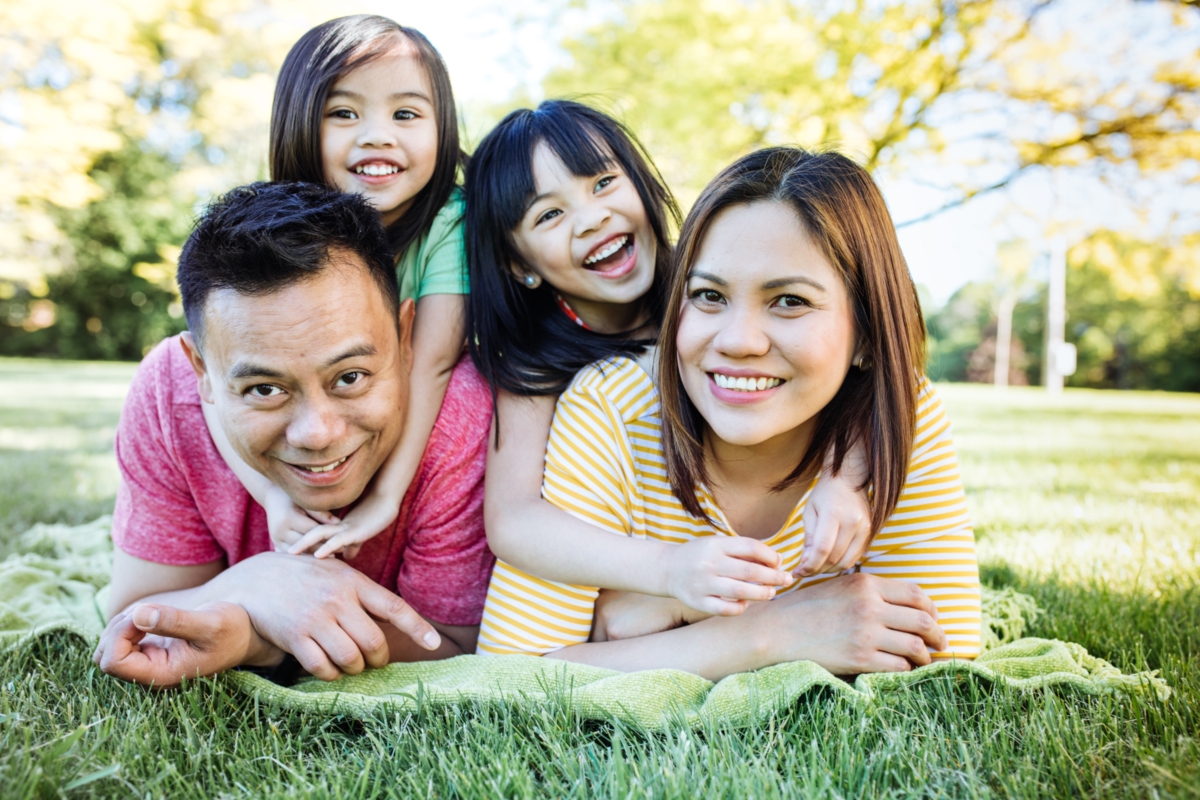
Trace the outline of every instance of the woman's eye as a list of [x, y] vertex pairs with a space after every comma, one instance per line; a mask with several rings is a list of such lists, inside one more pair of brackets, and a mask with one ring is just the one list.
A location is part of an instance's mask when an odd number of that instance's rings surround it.
[[250, 387], [246, 393], [255, 397], [262, 398], [268, 398], [277, 396], [282, 394], [282, 390], [276, 386], [268, 384], [261, 384]]
[[562, 213], [561, 210], [556, 209], [552, 209], [545, 212], [538, 217], [535, 224], [541, 224], [541, 223], [552, 219], [558, 216]]
[[358, 371], [351, 371], [341, 376], [338, 380], [337, 385], [342, 386], [349, 386], [357, 383], [366, 377], [364, 372]]
[[692, 292], [691, 296], [694, 301], [705, 303], [714, 304], [719, 303], [722, 299], [720, 293], [711, 289], [700, 289]]
[[416, 114], [409, 110], [400, 110], [395, 112], [394, 119], [399, 120], [411, 120], [416, 118]]
[[777, 303], [780, 307], [792, 309], [808, 307], [810, 303], [801, 297], [792, 295], [784, 295], [779, 298]]
[[611, 175], [602, 177], [596, 184], [594, 191], [598, 191], [603, 189], [610, 185], [617, 177]]

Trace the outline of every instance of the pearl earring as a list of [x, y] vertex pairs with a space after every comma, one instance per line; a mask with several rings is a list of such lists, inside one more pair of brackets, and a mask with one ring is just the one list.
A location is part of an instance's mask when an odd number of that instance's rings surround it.
[[538, 281], [537, 277], [531, 274], [527, 274], [524, 278], [524, 282], [526, 286], [532, 289], [537, 285]]

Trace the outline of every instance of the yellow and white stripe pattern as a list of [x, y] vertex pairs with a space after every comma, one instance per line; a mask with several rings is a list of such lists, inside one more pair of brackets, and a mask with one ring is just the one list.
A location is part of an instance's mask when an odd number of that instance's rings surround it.
[[[558, 401], [546, 458], [543, 491], [545, 499], [575, 516], [614, 534], [679, 543], [701, 536], [734, 534], [706, 487], [697, 487], [697, 496], [716, 524], [690, 516], [670, 491], [662, 448], [658, 393], [649, 375], [631, 359], [619, 358], [585, 368]], [[980, 590], [973, 531], [969, 519], [948, 418], [931, 384], [921, 377], [916, 434], [907, 479], [896, 507], [856, 570], [920, 584], [936, 605], [950, 646], [934, 657], [974, 658], [980, 651]], [[477, 650], [482, 654], [542, 654], [589, 640], [598, 588], [541, 580], [497, 559], [487, 596]], [[798, 566], [804, 542], [803, 514], [807, 492], [780, 531], [764, 542], [782, 554], [784, 567], [788, 572]], [[779, 594], [814, 585], [835, 576], [805, 578]]]

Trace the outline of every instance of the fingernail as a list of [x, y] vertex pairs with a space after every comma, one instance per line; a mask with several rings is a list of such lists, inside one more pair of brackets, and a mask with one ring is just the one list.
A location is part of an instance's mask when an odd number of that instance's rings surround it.
[[428, 649], [433, 650], [439, 647], [441, 642], [439, 634], [435, 630], [430, 630], [423, 638], [424, 643]]
[[160, 619], [160, 613], [158, 609], [152, 608], [138, 608], [134, 615], [134, 622], [137, 627], [142, 628], [152, 628], [156, 627]]

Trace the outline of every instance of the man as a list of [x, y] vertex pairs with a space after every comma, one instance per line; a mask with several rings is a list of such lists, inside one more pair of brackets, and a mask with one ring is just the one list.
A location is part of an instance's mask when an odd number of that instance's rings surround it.
[[393, 527], [370, 540], [349, 562], [272, 552], [265, 515], [220, 456], [202, 417], [201, 403], [212, 403], [218, 424], [239, 456], [282, 488], [298, 506], [316, 511], [345, 509], [360, 497], [401, 436], [411, 387], [413, 303], [399, 304], [391, 252], [376, 212], [361, 198], [305, 184], [256, 184], [235, 190], [208, 209], [183, 250], [177, 272], [190, 332], [164, 341], [142, 362], [127, 399], [115, 443], [122, 478], [112, 527], [115, 547], [109, 622], [94, 657], [106, 673], [159, 687], [238, 666], [278, 667], [290, 653], [306, 671], [328, 680], [398, 660], [441, 658], [473, 651], [492, 562], [482, 528], [482, 481], [491, 411], [491, 394], [467, 361], [456, 368], [427, 450]]

